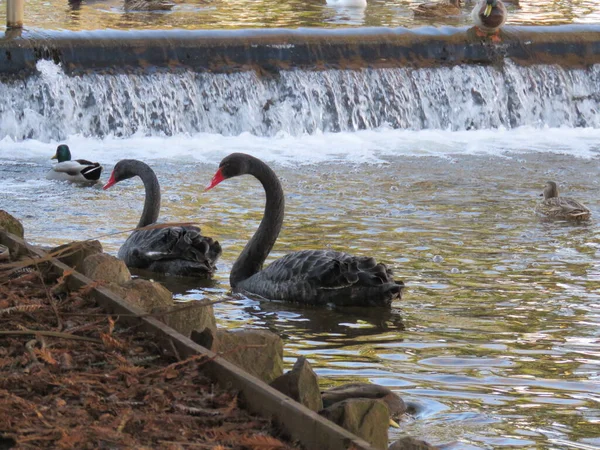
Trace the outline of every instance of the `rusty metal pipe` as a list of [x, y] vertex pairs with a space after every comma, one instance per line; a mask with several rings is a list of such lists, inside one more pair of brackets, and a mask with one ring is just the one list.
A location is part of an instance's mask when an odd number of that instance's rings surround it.
[[23, 28], [24, 8], [24, 0], [7, 0], [7, 15], [6, 13], [7, 21], [7, 28]]

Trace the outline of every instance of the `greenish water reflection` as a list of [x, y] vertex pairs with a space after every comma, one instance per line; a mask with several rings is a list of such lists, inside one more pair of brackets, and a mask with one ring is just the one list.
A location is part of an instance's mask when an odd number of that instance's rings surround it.
[[[108, 28], [113, 29], [225, 29], [267, 27], [327, 27], [356, 26], [415, 27], [427, 25], [444, 25], [457, 26], [471, 24], [469, 14], [473, 4], [468, 2], [463, 7], [463, 16], [441, 20], [415, 19], [411, 10], [421, 2], [414, 0], [370, 0], [366, 9], [332, 7], [316, 0], [185, 0], [173, 0], [177, 3], [171, 12], [125, 12], [122, 0], [83, 0], [79, 3], [70, 4], [65, 0], [26, 2], [25, 10], [26, 26], [32, 28], [83, 30]], [[542, 0], [522, 0], [520, 6], [508, 2], [509, 13], [508, 24], [535, 24], [600, 23], [600, 5], [597, 0], [550, 1]], [[5, 24], [5, 7], [0, 7], [0, 23]]]
[[[401, 431], [438, 443], [455, 443], [452, 448], [566, 448], [575, 445], [600, 445], [600, 244], [599, 161], [579, 159], [569, 155], [538, 153], [523, 156], [387, 157], [384, 165], [321, 164], [317, 166], [275, 166], [285, 186], [287, 209], [285, 225], [271, 258], [293, 250], [328, 247], [373, 256], [390, 264], [407, 285], [405, 296], [391, 311], [357, 310], [340, 312], [238, 298], [215, 307], [221, 327], [249, 326], [270, 329], [286, 338], [286, 362], [290, 366], [298, 355], [308, 355], [325, 386], [356, 380], [367, 380], [389, 386], [410, 402], [416, 414], [403, 422]], [[235, 258], [260, 221], [264, 199], [261, 185], [249, 177], [227, 181], [209, 193], [199, 193], [217, 166], [165, 160], [152, 163], [163, 182], [163, 221], [199, 221], [225, 248], [215, 286], [188, 290], [182, 297], [219, 299], [228, 295], [228, 273]], [[1, 194], [24, 220], [28, 238], [39, 243], [61, 243], [65, 237], [88, 237], [134, 226], [141, 210], [142, 192], [140, 183], [132, 181], [107, 192], [46, 182], [43, 194], [35, 184], [22, 183], [18, 194]], [[590, 224], [578, 225], [538, 220], [532, 210], [547, 179], [560, 180], [563, 191], [589, 205], [595, 218]], [[0, 165], [5, 179], [43, 175], [45, 161], [17, 167]], [[103, 237], [105, 249], [115, 252], [125, 236]]]

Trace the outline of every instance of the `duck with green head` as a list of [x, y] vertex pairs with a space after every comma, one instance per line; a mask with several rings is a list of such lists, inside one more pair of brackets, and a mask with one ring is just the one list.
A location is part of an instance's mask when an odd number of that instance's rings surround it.
[[568, 197], [560, 197], [557, 185], [554, 181], [548, 181], [543, 192], [540, 196], [544, 196], [544, 200], [538, 203], [535, 209], [536, 213], [547, 218], [556, 219], [563, 219], [581, 221], [590, 219], [591, 214], [590, 210], [580, 202]]
[[52, 180], [77, 182], [82, 183], [94, 183], [98, 181], [101, 175], [103, 168], [99, 163], [81, 159], [71, 160], [71, 155], [69, 147], [64, 144], [57, 146], [56, 154], [50, 159], [55, 159], [58, 161], [48, 173], [45, 178]]
[[500, 42], [499, 31], [506, 21], [507, 17], [507, 9], [501, 0], [478, 0], [471, 14], [475, 27], [476, 34], [481, 37], [490, 37], [491, 40], [495, 42]]

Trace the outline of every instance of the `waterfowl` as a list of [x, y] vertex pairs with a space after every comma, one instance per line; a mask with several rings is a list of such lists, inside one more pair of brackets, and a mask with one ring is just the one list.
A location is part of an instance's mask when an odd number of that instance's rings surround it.
[[167, 0], [125, 0], [124, 5], [124, 9], [127, 11], [150, 11], [171, 10], [175, 4]]
[[159, 215], [161, 195], [159, 182], [153, 170], [146, 164], [140, 161], [131, 159], [126, 159], [118, 162], [115, 166], [108, 181], [104, 186], [105, 190], [123, 180], [137, 176], [141, 178], [145, 189], [145, 199], [143, 212], [136, 228], [121, 247], [118, 253], [118, 257], [123, 260], [128, 267], [146, 270], [170, 276], [180, 276], [204, 278], [210, 278], [215, 270], [215, 264], [222, 252], [220, 244], [209, 237], [202, 236], [200, 228], [195, 226], [176, 226], [144, 229], [142, 228], [156, 223]]
[[583, 204], [571, 198], [559, 196], [558, 188], [556, 183], [552, 181], [548, 181], [545, 186], [543, 193], [539, 195], [545, 197], [535, 208], [536, 213], [549, 218], [574, 220], [579, 221], [588, 220], [591, 215], [590, 210]]
[[71, 155], [69, 147], [63, 144], [58, 146], [55, 155], [50, 159], [57, 159], [57, 162], [47, 174], [46, 178], [50, 180], [68, 181], [84, 183], [97, 182], [101, 175], [103, 168], [99, 163], [81, 159], [71, 160]]
[[380, 306], [389, 307], [394, 299], [400, 299], [404, 283], [394, 280], [392, 271], [372, 257], [364, 256], [355, 256], [342, 252], [327, 250], [308, 250], [291, 253], [273, 262], [263, 269], [263, 264], [274, 245], [282, 228], [285, 204], [282, 186], [276, 174], [267, 164], [255, 157], [241, 153], [233, 153], [222, 160], [218, 169], [206, 190], [212, 189], [224, 180], [247, 174], [256, 177], [263, 186], [266, 196], [264, 215], [258, 228], [233, 265], [230, 275], [230, 284], [232, 288], [272, 300], [279, 300], [314, 305], [322, 305], [333, 304], [341, 306]]
[[420, 17], [430, 17], [434, 18], [438, 17], [457, 16], [461, 14], [460, 4], [460, 0], [447, 0], [449, 1], [423, 3], [417, 6], [413, 11], [415, 16]]
[[478, 0], [478, 1], [472, 11], [471, 15], [474, 22], [477, 35], [482, 37], [489, 36], [494, 41], [500, 41], [499, 32], [501, 26], [506, 22], [507, 16], [507, 12], [506, 8], [501, 0]]

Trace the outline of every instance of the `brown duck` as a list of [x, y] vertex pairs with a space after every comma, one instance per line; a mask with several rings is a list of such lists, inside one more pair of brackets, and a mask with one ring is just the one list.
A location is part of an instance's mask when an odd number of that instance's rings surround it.
[[581, 221], [588, 220], [591, 215], [590, 210], [580, 202], [568, 197], [559, 197], [558, 187], [556, 183], [552, 181], [548, 181], [541, 196], [544, 196], [544, 200], [539, 203], [535, 209], [536, 213], [549, 218]]
[[427, 17], [432, 18], [453, 16], [457, 16], [461, 14], [460, 4], [460, 0], [445, 0], [447, 1], [435, 2], [429, 2], [418, 5], [413, 11], [416, 17]]

